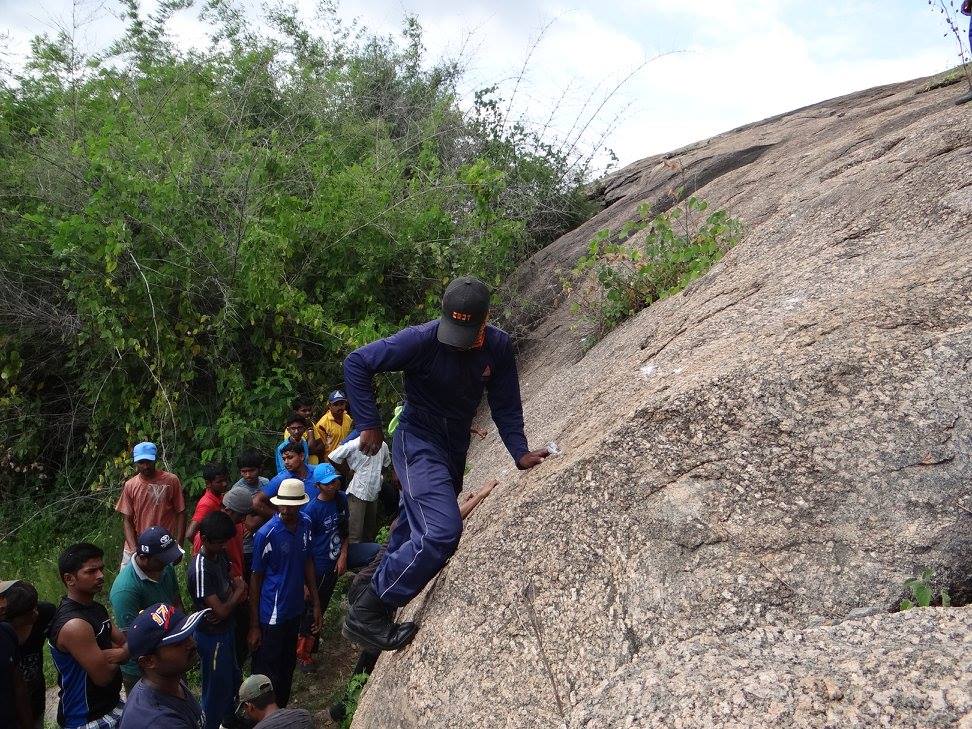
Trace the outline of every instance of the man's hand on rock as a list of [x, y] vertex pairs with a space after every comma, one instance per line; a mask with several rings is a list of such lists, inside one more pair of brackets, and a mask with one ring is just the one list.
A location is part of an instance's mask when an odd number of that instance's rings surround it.
[[359, 438], [359, 450], [364, 454], [368, 456], [374, 456], [379, 452], [383, 441], [383, 434], [381, 428], [369, 428], [361, 431]]
[[537, 450], [529, 452], [520, 457], [520, 458], [517, 462], [517, 467], [521, 470], [527, 470], [543, 462], [550, 454], [547, 448]]

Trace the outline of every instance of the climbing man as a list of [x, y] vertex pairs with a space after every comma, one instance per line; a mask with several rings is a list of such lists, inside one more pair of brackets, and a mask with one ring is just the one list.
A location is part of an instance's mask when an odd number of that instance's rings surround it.
[[393, 439], [392, 460], [401, 483], [398, 519], [384, 557], [370, 585], [356, 596], [342, 630], [344, 636], [366, 648], [395, 651], [410, 642], [418, 628], [414, 623], [394, 623], [393, 610], [407, 604], [436, 575], [456, 549], [463, 528], [457, 496], [461, 489], [472, 422], [485, 389], [492, 416], [504, 444], [521, 471], [536, 466], [550, 454], [546, 449], [530, 451], [525, 438], [517, 369], [509, 335], [487, 323], [491, 293], [483, 282], [471, 277], [460, 277], [448, 285], [442, 300], [441, 318], [399, 332], [353, 351], [345, 360], [344, 371], [348, 397], [358, 420], [360, 450], [369, 457], [378, 453], [384, 440], [371, 380], [377, 372], [403, 371], [406, 403]]

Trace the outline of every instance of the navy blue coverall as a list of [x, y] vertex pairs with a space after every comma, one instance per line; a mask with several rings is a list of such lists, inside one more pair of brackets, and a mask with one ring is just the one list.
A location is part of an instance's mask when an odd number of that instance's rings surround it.
[[381, 600], [391, 606], [405, 606], [442, 567], [456, 549], [463, 528], [456, 497], [461, 489], [470, 437], [470, 427], [485, 389], [492, 416], [502, 439], [515, 462], [527, 453], [517, 369], [509, 335], [497, 328], [487, 325], [484, 345], [479, 349], [457, 350], [437, 341], [438, 319], [399, 332], [355, 350], [344, 361], [344, 375], [347, 394], [358, 430], [381, 427], [372, 387], [373, 375], [379, 372], [403, 371], [406, 403], [393, 439], [392, 460], [402, 486], [397, 525], [390, 538], [386, 554], [372, 581]]

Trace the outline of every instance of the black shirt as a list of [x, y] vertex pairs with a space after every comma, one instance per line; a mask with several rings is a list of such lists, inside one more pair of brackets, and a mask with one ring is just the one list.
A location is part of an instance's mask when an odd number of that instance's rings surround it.
[[62, 627], [72, 619], [83, 619], [91, 625], [99, 648], [105, 650], [113, 647], [110, 618], [104, 606], [96, 602], [86, 605], [77, 602], [65, 596], [56, 609], [48, 634], [52, 658], [59, 675], [60, 696], [57, 716], [58, 724], [63, 727], [81, 726], [88, 722], [102, 717], [112, 712], [119, 703], [122, 683], [121, 671], [116, 671], [112, 681], [106, 686], [99, 686], [90, 679], [81, 665], [68, 653], [57, 648], [57, 638]]
[[53, 619], [56, 608], [52, 603], [41, 602], [37, 604], [38, 616], [26, 641], [19, 646], [18, 657], [21, 672], [27, 685], [30, 709], [33, 717], [43, 717], [45, 711], [46, 695], [46, 685], [43, 669], [43, 649], [48, 629]]
[[[205, 598], [213, 594], [223, 603], [227, 602], [232, 594], [229, 562], [226, 553], [222, 552], [215, 556], [207, 556], [201, 551], [194, 556], [188, 565], [187, 582], [189, 591], [195, 609], [199, 610], [207, 608]], [[204, 633], [218, 635], [233, 629], [234, 623], [232, 614], [226, 619], [219, 621], [212, 621], [208, 618], [215, 616], [211, 611], [198, 625], [198, 630]]]
[[141, 678], [135, 685], [127, 700], [118, 729], [145, 729], [150, 726], [159, 729], [201, 729], [205, 724], [204, 716], [199, 703], [183, 681], [182, 686], [183, 698], [176, 697], [158, 690]]
[[14, 727], [18, 726], [14, 703], [14, 678], [18, 669], [16, 658], [18, 647], [18, 639], [16, 633], [11, 625], [5, 622], [0, 622], [0, 727]]

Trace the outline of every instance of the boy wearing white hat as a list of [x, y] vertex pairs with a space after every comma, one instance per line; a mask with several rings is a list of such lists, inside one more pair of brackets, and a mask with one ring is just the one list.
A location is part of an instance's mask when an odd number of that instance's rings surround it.
[[279, 512], [254, 534], [254, 546], [250, 593], [251, 626], [248, 641], [253, 654], [251, 671], [269, 676], [275, 688], [279, 706], [285, 707], [289, 701], [293, 674], [296, 664], [296, 650], [301, 617], [304, 610], [304, 591], [306, 587], [312, 601], [313, 613], [313, 633], [319, 632], [321, 618], [321, 608], [316, 589], [312, 548], [312, 527], [310, 519], [299, 510], [309, 501], [303, 482], [299, 479], [284, 479], [275, 495], [270, 500]]

